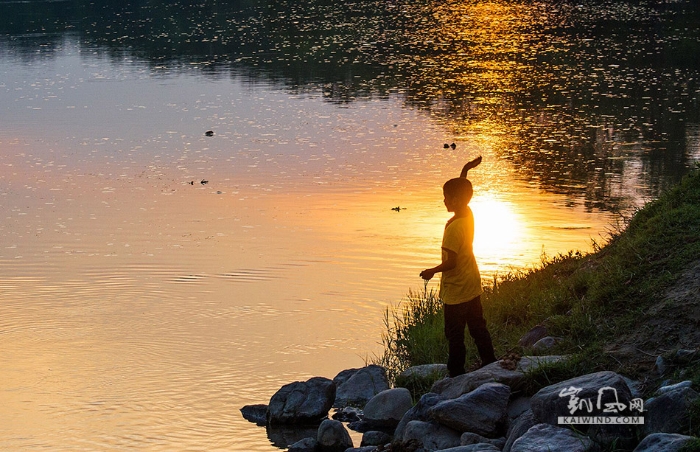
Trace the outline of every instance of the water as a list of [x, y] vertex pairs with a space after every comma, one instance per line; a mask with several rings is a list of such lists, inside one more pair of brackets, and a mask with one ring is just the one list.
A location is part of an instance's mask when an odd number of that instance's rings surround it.
[[328, 2], [140, 3], [0, 2], [0, 294], [0, 447], [4, 450], [277, 450], [295, 439], [288, 431], [268, 432], [241, 419], [240, 406], [266, 402], [282, 384], [319, 375], [329, 377], [381, 353], [382, 313], [412, 289], [423, 289], [417, 273], [437, 262], [445, 213], [440, 186], [468, 160], [482, 154], [485, 162], [470, 174], [476, 190], [473, 206], [477, 223], [475, 250], [485, 279], [538, 264], [542, 255], [591, 248], [591, 240], [603, 241], [618, 221], [674, 183], [700, 159], [700, 121], [698, 117], [697, 7], [682, 1], [657, 6], [620, 2], [360, 2], [338, 5]]

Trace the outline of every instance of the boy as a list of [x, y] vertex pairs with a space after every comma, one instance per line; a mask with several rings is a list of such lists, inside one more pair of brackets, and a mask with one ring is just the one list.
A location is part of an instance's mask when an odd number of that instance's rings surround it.
[[487, 329], [479, 296], [483, 293], [479, 271], [473, 251], [474, 219], [469, 203], [473, 194], [472, 183], [465, 177], [470, 165], [476, 166], [481, 161], [480, 157], [464, 166], [462, 177], [449, 180], [443, 185], [444, 202], [448, 212], [453, 212], [454, 216], [446, 224], [442, 244], [442, 263], [432, 268], [424, 270], [419, 274], [424, 280], [429, 280], [437, 273], [442, 272], [439, 295], [444, 305], [445, 335], [449, 344], [448, 370], [451, 378], [465, 373], [466, 348], [464, 341], [464, 330], [467, 325], [480, 355], [482, 367], [496, 360], [490, 335]]

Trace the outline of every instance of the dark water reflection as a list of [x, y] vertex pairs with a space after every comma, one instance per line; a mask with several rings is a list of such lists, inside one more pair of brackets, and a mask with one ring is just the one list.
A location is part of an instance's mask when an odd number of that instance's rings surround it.
[[312, 91], [339, 105], [399, 93], [407, 105], [424, 109], [452, 129], [456, 137], [492, 136], [498, 153], [519, 168], [519, 176], [553, 192], [569, 194], [583, 200], [588, 208], [617, 209], [621, 198], [652, 197], [679, 179], [698, 157], [700, 38], [700, 7], [692, 1], [654, 2], [594, 1], [451, 1], [361, 0], [353, 2], [313, 1], [131, 1], [126, 2], [69, 0], [45, 2], [0, 2], [0, 51], [20, 61], [51, 57], [67, 38], [77, 37], [83, 50], [111, 56], [116, 64], [134, 60], [165, 76], [197, 66], [203, 75], [218, 78], [234, 75], [296, 93]]

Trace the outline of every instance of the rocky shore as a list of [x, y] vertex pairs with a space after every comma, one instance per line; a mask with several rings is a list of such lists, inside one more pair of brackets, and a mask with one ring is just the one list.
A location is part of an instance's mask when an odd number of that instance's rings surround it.
[[[404, 372], [400, 381], [435, 381], [430, 391], [414, 404], [409, 389], [400, 387], [390, 388], [385, 369], [375, 365], [343, 371], [332, 380], [318, 377], [285, 385], [266, 404], [247, 406], [241, 410], [245, 418], [267, 428], [275, 444], [292, 452], [379, 452], [383, 451], [506, 452], [560, 451], [589, 452], [617, 449], [638, 452], [676, 452], [694, 438], [682, 434], [690, 423], [689, 406], [700, 397], [689, 381], [662, 385], [653, 397], [643, 399], [638, 389], [639, 383], [612, 371], [596, 372], [546, 386], [531, 396], [525, 396], [522, 389], [528, 373], [543, 365], [567, 359], [563, 356], [527, 356], [517, 359], [502, 360], [456, 378], [439, 378], [446, 373], [445, 366], [439, 364], [413, 367]], [[361, 445], [354, 445], [347, 428], [363, 433]]]

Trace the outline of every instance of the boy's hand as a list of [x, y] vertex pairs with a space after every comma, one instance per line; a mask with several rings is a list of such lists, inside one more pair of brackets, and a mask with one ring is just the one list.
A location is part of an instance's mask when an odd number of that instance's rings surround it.
[[420, 273], [420, 278], [421, 276], [424, 280], [429, 281], [434, 276], [435, 272], [429, 269], [426, 269]]

